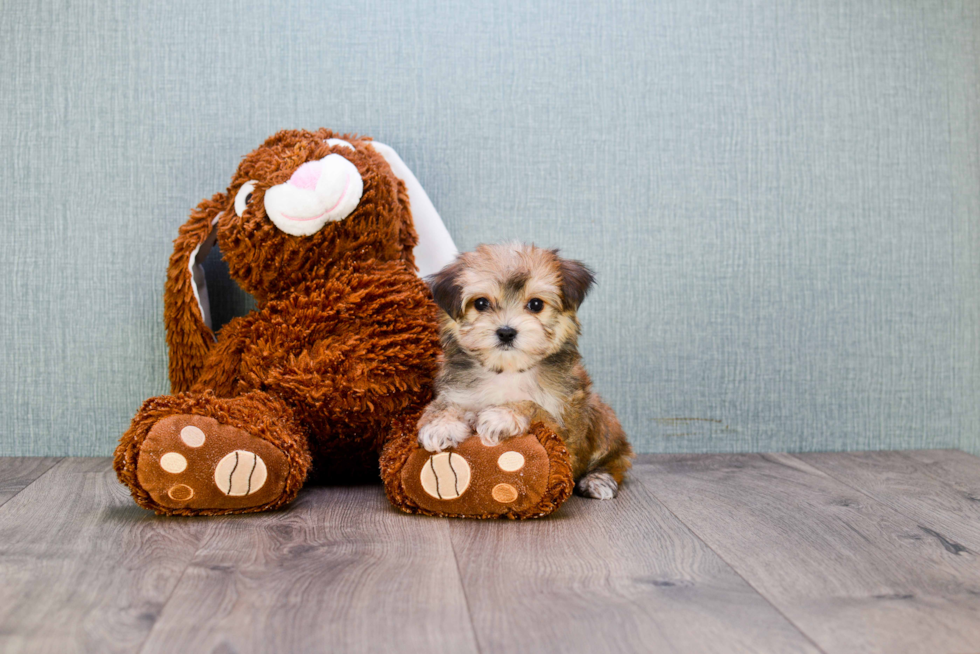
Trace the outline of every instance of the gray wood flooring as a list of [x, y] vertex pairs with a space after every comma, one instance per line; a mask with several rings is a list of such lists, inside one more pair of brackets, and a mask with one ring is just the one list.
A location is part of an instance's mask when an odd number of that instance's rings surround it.
[[459, 521], [407, 516], [389, 507], [380, 486], [307, 488], [290, 508], [275, 513], [219, 518], [162, 518], [137, 508], [112, 473], [109, 459], [0, 459], [0, 651], [5, 652], [568, 652], [921, 652], [980, 653], [980, 458], [946, 449], [938, 451], [813, 454], [643, 456], [617, 500], [602, 502], [573, 498], [552, 518], [524, 523]]

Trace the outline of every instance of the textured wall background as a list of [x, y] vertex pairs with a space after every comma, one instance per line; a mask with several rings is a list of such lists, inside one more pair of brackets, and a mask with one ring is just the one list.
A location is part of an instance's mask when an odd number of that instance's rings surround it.
[[980, 4], [907, 0], [779, 2], [667, 0], [499, 2], [280, 2], [252, 3], [8, 0], [0, 6], [0, 214], [3, 224], [0, 296], [0, 454], [106, 455], [143, 399], [167, 391], [161, 291], [172, 240], [193, 205], [226, 185], [240, 157], [279, 128], [324, 126], [370, 134], [394, 146], [419, 176], [461, 247], [508, 238], [532, 240], [586, 260], [599, 272], [600, 288], [583, 306], [584, 354], [598, 386], [619, 412], [639, 450], [651, 452], [951, 447], [980, 450]]

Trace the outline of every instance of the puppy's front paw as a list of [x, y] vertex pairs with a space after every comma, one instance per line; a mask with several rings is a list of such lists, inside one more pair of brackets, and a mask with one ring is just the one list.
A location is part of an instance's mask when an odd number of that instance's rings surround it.
[[606, 472], [593, 472], [586, 475], [579, 480], [576, 485], [576, 491], [581, 495], [585, 497], [602, 500], [613, 499], [618, 494], [618, 484], [610, 474]]
[[491, 446], [497, 445], [501, 439], [522, 434], [527, 430], [530, 421], [528, 417], [519, 414], [505, 407], [490, 407], [480, 412], [477, 417], [476, 424], [476, 430], [484, 445]]
[[418, 441], [421, 446], [431, 452], [439, 452], [446, 449], [452, 448], [466, 440], [472, 433], [471, 426], [449, 415], [439, 415], [419, 428]]

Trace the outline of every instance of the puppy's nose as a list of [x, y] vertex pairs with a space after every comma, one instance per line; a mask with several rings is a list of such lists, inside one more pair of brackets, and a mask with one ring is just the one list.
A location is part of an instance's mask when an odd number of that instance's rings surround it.
[[501, 343], [506, 344], [513, 342], [517, 335], [517, 330], [509, 326], [504, 326], [496, 329], [496, 334]]

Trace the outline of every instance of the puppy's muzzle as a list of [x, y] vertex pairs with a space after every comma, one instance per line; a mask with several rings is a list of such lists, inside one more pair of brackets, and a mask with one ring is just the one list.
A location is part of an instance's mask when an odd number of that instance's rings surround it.
[[517, 330], [509, 326], [504, 326], [497, 329], [496, 332], [497, 337], [502, 346], [511, 346], [516, 338], [518, 333]]

